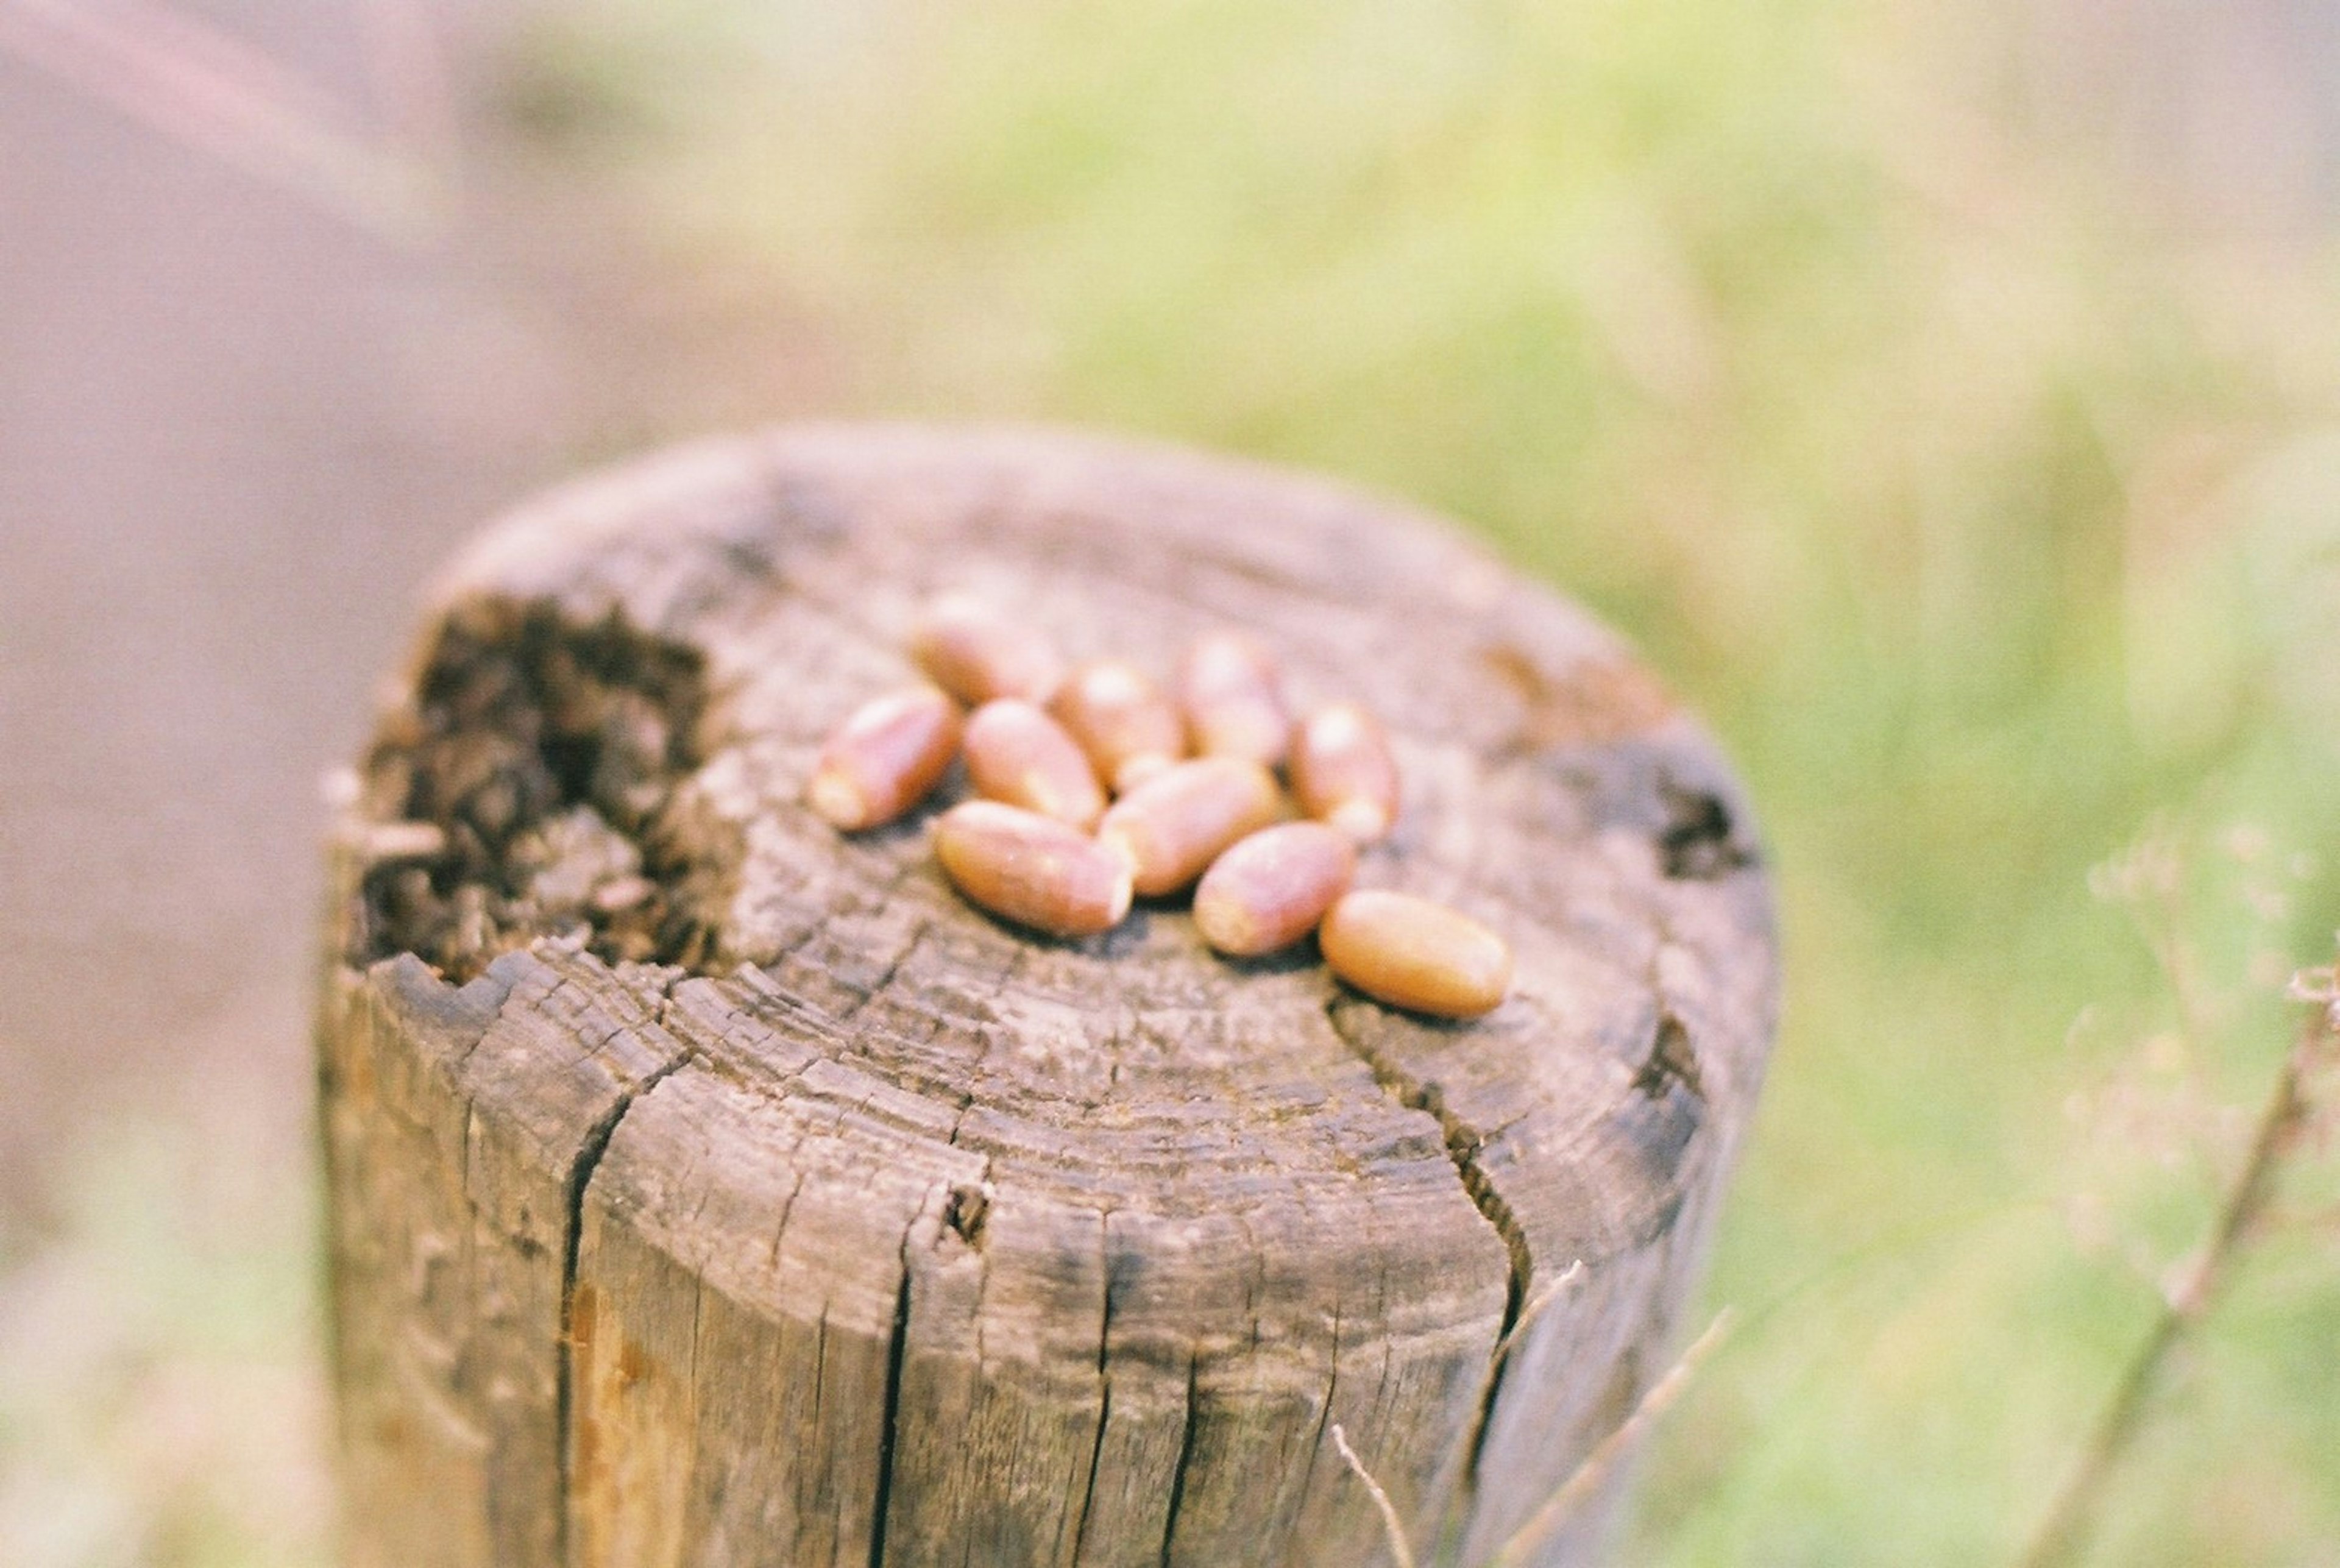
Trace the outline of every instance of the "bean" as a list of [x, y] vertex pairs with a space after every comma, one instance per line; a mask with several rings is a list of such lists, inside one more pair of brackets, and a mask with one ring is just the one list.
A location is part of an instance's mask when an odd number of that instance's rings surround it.
[[1360, 844], [1373, 843], [1387, 834], [1397, 814], [1400, 779], [1385, 730], [1371, 711], [1353, 702], [1340, 702], [1317, 710], [1294, 728], [1289, 771], [1295, 797], [1305, 814], [1334, 825]]
[[1184, 758], [1185, 747], [1185, 726], [1177, 709], [1152, 680], [1132, 664], [1118, 660], [1097, 660], [1076, 669], [1054, 697], [1050, 710], [1081, 745], [1102, 782], [1116, 793], [1125, 791], [1145, 777]]
[[1202, 878], [1195, 897], [1194, 919], [1205, 942], [1219, 952], [1238, 957], [1258, 956], [1284, 948], [1306, 937], [1349, 887], [1356, 867], [1355, 847], [1343, 832], [1321, 823], [1303, 821], [1272, 826], [1244, 838], [1220, 855]]
[[893, 821], [919, 802], [939, 783], [958, 749], [962, 727], [957, 708], [943, 691], [922, 685], [878, 697], [857, 709], [827, 739], [807, 789], [807, 801], [816, 812], [842, 830], [855, 831]]
[[1205, 634], [1190, 647], [1181, 665], [1177, 688], [1192, 750], [1200, 755], [1244, 758], [1271, 769], [1281, 765], [1288, 749], [1290, 719], [1281, 694], [1280, 677], [1274, 659], [1257, 641], [1241, 633], [1223, 630]]
[[1106, 807], [1105, 795], [1085, 753], [1064, 728], [1037, 707], [1020, 700], [1002, 699], [981, 706], [966, 723], [964, 749], [970, 783], [978, 795], [1053, 817], [1085, 831], [1094, 827]]
[[1391, 891], [1368, 889], [1350, 892], [1335, 903], [1319, 928], [1319, 941], [1332, 972], [1363, 993], [1390, 1005], [1438, 1017], [1463, 1018], [1479, 1017], [1499, 1005], [1508, 990], [1512, 968], [1510, 948], [1498, 935], [1475, 920], [1429, 900]]
[[1229, 756], [1181, 761], [1142, 780], [1106, 810], [1098, 829], [1099, 841], [1131, 865], [1136, 892], [1148, 898], [1174, 893], [1190, 885], [1230, 844], [1276, 819], [1282, 797], [1273, 776], [1258, 763]]
[[971, 902], [1010, 921], [1060, 937], [1084, 937], [1109, 930], [1127, 914], [1132, 899], [1132, 878], [1126, 862], [1071, 826], [1055, 819], [996, 801], [969, 800], [954, 807], [937, 820], [935, 841], [937, 857], [951, 883]]
[[969, 707], [1008, 697], [1044, 704], [1062, 680], [1062, 663], [1051, 641], [1030, 626], [1009, 620], [989, 607], [964, 594], [947, 594], [930, 601], [914, 627], [908, 642], [912, 657], [932, 680]]

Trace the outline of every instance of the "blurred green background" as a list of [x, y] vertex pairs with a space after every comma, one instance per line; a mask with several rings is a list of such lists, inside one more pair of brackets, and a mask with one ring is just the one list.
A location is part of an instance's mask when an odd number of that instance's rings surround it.
[[[1784, 1033], [1704, 1295], [1739, 1324], [1659, 1430], [1621, 1560], [1639, 1563], [1978, 1563], [2018, 1556], [2231, 1181], [2295, 1027], [2292, 971], [2329, 959], [2340, 910], [2340, 8], [2305, 1], [2108, 7], [2071, 0], [1578, 0], [1578, 4], [1003, 0], [979, 5], [595, 1], [456, 31], [425, 215], [358, 212], [423, 300], [469, 291], [421, 383], [471, 373], [503, 414], [463, 424], [432, 521], [348, 568], [378, 590], [358, 628], [292, 627], [335, 654], [301, 766], [345, 752], [420, 571], [503, 488], [708, 425], [817, 412], [1035, 419], [1109, 426], [1314, 466], [1443, 510], [1626, 629], [1727, 741], [1765, 814], [1789, 949]], [[229, 1112], [193, 1089], [122, 1095], [21, 1143], [19, 1194], [0, 1245], [0, 1561], [37, 1563], [321, 1562], [326, 1517], [298, 1047], [238, 1051]], [[2340, 1180], [2323, 1136], [2301, 1141], [2216, 1309], [2186, 1345], [2097, 1519], [2097, 1563], [2340, 1562]], [[240, 991], [272, 1023], [303, 979], [274, 958]], [[277, 878], [285, 931], [302, 929], [306, 868]], [[62, 1027], [35, 1017], [0, 1044], [33, 1060]], [[518, 320], [527, 341], [481, 370], [475, 342]]]

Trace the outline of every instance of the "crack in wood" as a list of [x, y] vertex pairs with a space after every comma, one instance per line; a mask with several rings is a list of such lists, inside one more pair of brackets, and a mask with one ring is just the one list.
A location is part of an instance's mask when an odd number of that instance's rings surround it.
[[901, 1274], [887, 1349], [868, 1563], [870, 1568], [884, 1568], [897, 1444], [900, 1394], [911, 1303], [912, 1271], [908, 1254], [909, 1232], [905, 1233], [900, 1252]]
[[[576, 1335], [578, 1278], [584, 1202], [590, 1185], [619, 1127], [634, 1105], [692, 1059], [696, 1054], [685, 1047], [617, 1097], [611, 1107], [587, 1132], [572, 1162], [566, 1185], [562, 1259], [559, 1290], [559, 1354], [555, 1363], [556, 1494], [560, 1506], [555, 1526], [558, 1562], [570, 1562], [570, 1520], [572, 1512], [576, 1362], [580, 1348]], [[681, 976], [670, 976], [655, 997], [654, 1025], [663, 1019], [671, 1002], [671, 988]]]
[[948, 1194], [943, 1216], [943, 1225], [969, 1246], [979, 1248], [982, 1245], [991, 1201], [984, 1183], [964, 1183], [953, 1186]]
[[1187, 1477], [1194, 1454], [1198, 1421], [1197, 1400], [1197, 1361], [1190, 1356], [1187, 1371], [1185, 1417], [1179, 1451], [1174, 1471], [1159, 1557], [1160, 1568], [1169, 1568], [1185, 1490]]
[[1107, 1380], [1101, 1394], [1098, 1418], [1074, 1535], [1071, 1562], [1076, 1564], [1080, 1562], [1095, 1498], [1097, 1480], [1112, 1405], [1112, 1386]]
[[1337, 1297], [1333, 1303], [1327, 1380], [1324, 1397], [1311, 1441], [1309, 1467], [1304, 1476], [1296, 1509], [1304, 1509], [1313, 1492], [1339, 1385], [1342, 1304]]
[[[1327, 1001], [1324, 1014], [1333, 1030], [1371, 1070], [1377, 1083], [1403, 1107], [1433, 1116], [1441, 1128], [1447, 1155], [1468, 1197], [1504, 1246], [1508, 1261], [1505, 1305], [1496, 1344], [1501, 1347], [1517, 1322], [1533, 1271], [1533, 1257], [1525, 1234], [1511, 1206], [1477, 1160], [1484, 1137], [1447, 1107], [1439, 1085], [1414, 1079], [1345, 1021], [1346, 1011], [1358, 1005], [1337, 994]], [[1475, 1487], [1483, 1451], [1510, 1359], [1499, 1357], [1492, 1363], [1472, 1424], [1463, 1477], [1465, 1488]]]
[[1111, 1414], [1112, 1384], [1109, 1365], [1109, 1348], [1115, 1300], [1110, 1247], [1110, 1208], [1098, 1213], [1098, 1260], [1101, 1302], [1096, 1366], [1100, 1390], [1099, 1412], [1074, 1537], [1071, 1563], [1079, 1563], [1094, 1503], [1098, 1471]]

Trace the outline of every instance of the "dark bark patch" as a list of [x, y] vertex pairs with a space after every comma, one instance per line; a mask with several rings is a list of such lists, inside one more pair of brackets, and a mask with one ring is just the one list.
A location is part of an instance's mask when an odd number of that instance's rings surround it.
[[1661, 788], [1668, 819], [1658, 838], [1665, 875], [1676, 880], [1714, 881], [1758, 863], [1757, 852], [1739, 836], [1730, 810], [1723, 799], [1712, 792], [1666, 783]]
[[943, 1216], [945, 1226], [970, 1246], [980, 1246], [990, 1208], [990, 1196], [982, 1186], [961, 1185], [952, 1188], [947, 1196]]
[[1676, 1084], [1694, 1096], [1703, 1097], [1698, 1061], [1685, 1025], [1670, 1013], [1661, 1016], [1649, 1054], [1632, 1082], [1633, 1089], [1650, 1098], [1661, 1098]]
[[678, 831], [676, 786], [699, 766], [708, 697], [703, 657], [695, 650], [641, 632], [616, 615], [590, 624], [567, 619], [550, 605], [486, 598], [459, 606], [443, 620], [408, 700], [385, 718], [362, 770], [362, 809], [367, 820], [438, 829], [428, 852], [377, 861], [362, 870], [348, 956], [357, 965], [411, 951], [458, 983], [471, 978], [497, 956], [543, 936], [575, 934], [603, 960], [673, 964], [703, 971], [712, 953], [728, 870], [706, 862], [703, 834]]

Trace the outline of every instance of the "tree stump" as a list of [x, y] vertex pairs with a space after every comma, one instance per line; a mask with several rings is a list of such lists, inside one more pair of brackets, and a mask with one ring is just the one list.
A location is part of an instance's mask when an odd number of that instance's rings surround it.
[[[1768, 1050], [1776, 988], [1769, 897], [1745, 804], [1710, 742], [1608, 631], [1415, 514], [1311, 479], [1171, 451], [1034, 432], [810, 427], [690, 448], [551, 493], [491, 529], [444, 581], [338, 829], [321, 1067], [347, 1560], [385, 1565], [1366, 1563], [1389, 1560], [1380, 1512], [1334, 1443], [1335, 1424], [1386, 1492], [1422, 1562], [1491, 1562], [1659, 1377]], [[938, 878], [919, 817], [843, 838], [799, 804], [818, 741], [846, 710], [907, 677], [902, 630], [918, 601], [965, 589], [1047, 628], [1070, 655], [1125, 654], [1161, 670], [1205, 626], [1247, 627], [1281, 654], [1297, 702], [1359, 696], [1390, 722], [1408, 790], [1401, 824], [1360, 878], [1444, 899], [1503, 931], [1518, 957], [1513, 996], [1482, 1022], [1437, 1025], [1370, 1003], [1303, 957], [1233, 964], [1205, 950], [1182, 908], [1155, 904], [1094, 941], [1037, 940], [973, 912]], [[1577, 1563], [1594, 1553], [1616, 1485], [1610, 1478], [1522, 1560]]]

